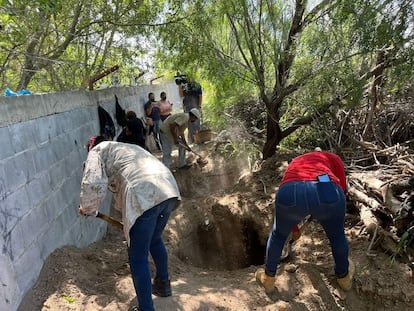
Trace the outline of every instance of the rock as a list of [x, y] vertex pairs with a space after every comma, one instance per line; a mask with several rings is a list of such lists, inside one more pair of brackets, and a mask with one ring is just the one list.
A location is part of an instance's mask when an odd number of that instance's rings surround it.
[[295, 264], [287, 264], [284, 269], [286, 269], [284, 270], [290, 273], [294, 273], [297, 269], [299, 267]]

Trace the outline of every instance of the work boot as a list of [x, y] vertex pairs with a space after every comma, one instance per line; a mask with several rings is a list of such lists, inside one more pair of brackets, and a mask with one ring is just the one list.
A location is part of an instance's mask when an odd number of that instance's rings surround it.
[[341, 278], [338, 278], [337, 281], [340, 287], [344, 290], [349, 291], [352, 287], [352, 285], [353, 277], [355, 273], [355, 266], [352, 260], [348, 258], [349, 264], [348, 272], [346, 276]]
[[275, 287], [274, 282], [275, 282], [275, 278], [273, 275], [273, 277], [266, 274], [264, 269], [263, 268], [259, 268], [255, 273], [255, 275], [257, 283], [263, 287], [264, 287], [266, 293], [269, 294], [275, 291]]
[[153, 282], [152, 289], [152, 293], [157, 296], [162, 297], [167, 297], [172, 295], [171, 285], [170, 284], [170, 280], [160, 280], [160, 279], [156, 277]]

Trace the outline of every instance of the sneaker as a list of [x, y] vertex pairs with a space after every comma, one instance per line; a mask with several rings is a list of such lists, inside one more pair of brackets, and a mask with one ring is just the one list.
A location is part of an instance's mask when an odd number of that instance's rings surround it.
[[162, 297], [167, 297], [172, 295], [171, 285], [170, 284], [170, 280], [161, 280], [157, 278], [155, 278], [152, 285], [152, 293], [157, 296]]

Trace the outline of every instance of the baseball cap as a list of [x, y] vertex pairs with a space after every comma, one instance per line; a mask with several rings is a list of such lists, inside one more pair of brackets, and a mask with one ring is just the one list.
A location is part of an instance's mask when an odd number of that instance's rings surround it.
[[196, 108], [193, 108], [189, 111], [198, 119], [200, 119], [201, 115], [200, 111]]

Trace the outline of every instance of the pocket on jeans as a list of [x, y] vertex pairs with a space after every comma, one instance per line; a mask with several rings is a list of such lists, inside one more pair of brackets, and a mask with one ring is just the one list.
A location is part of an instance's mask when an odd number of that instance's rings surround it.
[[338, 191], [337, 186], [335, 183], [331, 182], [318, 182], [316, 185], [317, 190], [320, 204], [333, 204], [338, 203], [340, 199]]
[[280, 207], [285, 207], [287, 208], [292, 207], [296, 205], [296, 183], [289, 183], [282, 185], [279, 189], [276, 198], [276, 205]]

